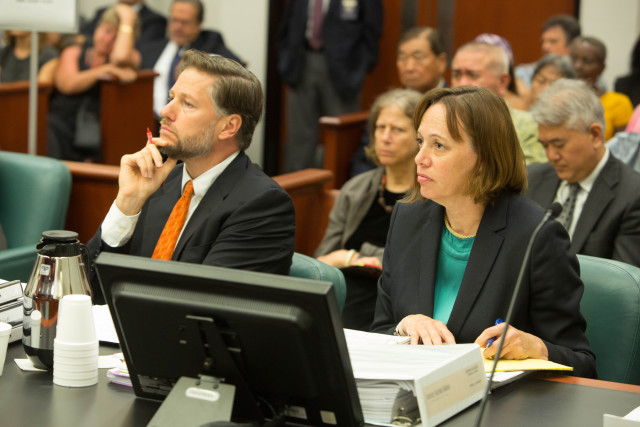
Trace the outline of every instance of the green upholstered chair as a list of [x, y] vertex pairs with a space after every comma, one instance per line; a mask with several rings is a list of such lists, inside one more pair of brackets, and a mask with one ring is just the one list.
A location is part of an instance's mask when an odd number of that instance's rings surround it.
[[578, 255], [585, 291], [581, 303], [581, 311], [587, 322], [586, 334], [590, 342], [591, 348], [596, 356], [596, 363], [599, 379], [618, 382], [640, 385], [640, 268], [617, 261], [583, 255]]
[[298, 253], [294, 253], [290, 272], [290, 276], [324, 281], [333, 283], [334, 288], [338, 302], [340, 311], [342, 312], [346, 296], [346, 283], [343, 273], [338, 269], [322, 262], [314, 258]]
[[40, 240], [42, 231], [64, 228], [71, 187], [71, 173], [63, 162], [51, 158], [4, 151], [0, 151], [0, 220], [7, 242], [8, 249], [0, 252], [0, 279], [11, 280], [19, 279], [26, 283], [34, 265], [36, 252], [35, 246]]

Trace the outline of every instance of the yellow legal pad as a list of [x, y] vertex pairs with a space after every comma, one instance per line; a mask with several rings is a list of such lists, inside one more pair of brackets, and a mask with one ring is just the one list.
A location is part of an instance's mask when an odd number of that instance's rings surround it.
[[[523, 360], [499, 360], [497, 365], [496, 372], [519, 371], [546, 370], [560, 370], [573, 371], [572, 367], [545, 360], [535, 359], [525, 359]], [[490, 372], [493, 366], [494, 360], [484, 358], [484, 364], [485, 372]]]

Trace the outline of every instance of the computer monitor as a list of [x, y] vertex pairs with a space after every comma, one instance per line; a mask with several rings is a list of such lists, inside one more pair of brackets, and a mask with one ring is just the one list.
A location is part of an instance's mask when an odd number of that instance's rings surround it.
[[363, 418], [340, 318], [338, 303], [331, 283], [292, 277], [176, 262], [171, 262], [103, 252], [96, 260], [97, 270], [103, 292], [111, 312], [136, 395], [143, 398], [164, 399], [179, 378], [206, 375], [220, 378], [236, 387], [232, 420], [243, 421], [279, 418], [284, 414], [287, 424], [323, 426], [362, 426]]

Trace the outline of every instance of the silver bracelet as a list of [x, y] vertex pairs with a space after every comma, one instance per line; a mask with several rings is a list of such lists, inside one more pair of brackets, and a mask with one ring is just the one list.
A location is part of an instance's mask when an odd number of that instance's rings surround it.
[[344, 266], [349, 266], [352, 259], [356, 252], [354, 249], [349, 250], [349, 251], [344, 263]]

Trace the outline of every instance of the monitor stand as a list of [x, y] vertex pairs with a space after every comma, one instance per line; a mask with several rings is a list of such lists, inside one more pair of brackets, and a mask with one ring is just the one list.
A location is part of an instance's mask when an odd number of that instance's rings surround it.
[[[180, 377], [148, 425], [160, 427], [177, 426], [185, 427], [198, 426], [216, 421], [230, 421], [236, 395], [239, 400], [235, 406], [235, 418], [264, 421], [264, 418], [258, 409], [258, 405], [245, 380], [241, 369], [235, 361], [223, 339], [214, 319], [195, 315], [185, 315], [183, 340], [202, 350], [203, 360], [199, 379], [184, 376]], [[215, 377], [216, 370], [226, 373], [224, 378]]]
[[175, 426], [196, 427], [216, 421], [230, 421], [235, 395], [235, 386], [223, 383], [217, 378], [204, 375], [200, 375], [198, 379], [189, 377], [181, 377], [175, 385], [149, 423], [147, 427], [171, 427]]

